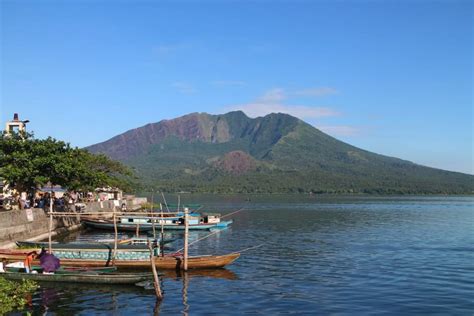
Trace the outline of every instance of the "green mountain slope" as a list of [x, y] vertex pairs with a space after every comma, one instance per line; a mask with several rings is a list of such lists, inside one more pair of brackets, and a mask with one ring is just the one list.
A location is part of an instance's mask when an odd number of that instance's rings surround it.
[[253, 119], [249, 118], [243, 112], [238, 111], [220, 115], [211, 115], [203, 113], [194, 113], [179, 118], [146, 125], [119, 135], [105, 142], [88, 147], [90, 151], [104, 153], [133, 167], [144, 184], [166, 192], [186, 191], [199, 192], [258, 192], [265, 193], [306, 192], [357, 193], [455, 193], [464, 194], [474, 192], [474, 176], [425, 167], [410, 162], [365, 151], [340, 141], [296, 118], [285, 114], [273, 114]]

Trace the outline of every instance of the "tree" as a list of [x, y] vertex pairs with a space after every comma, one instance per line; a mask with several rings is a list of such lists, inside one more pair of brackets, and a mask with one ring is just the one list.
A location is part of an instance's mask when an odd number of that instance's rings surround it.
[[0, 176], [13, 187], [20, 191], [32, 192], [38, 187], [50, 183], [74, 190], [89, 191], [97, 187], [108, 186], [114, 186], [124, 189], [129, 187], [131, 172], [128, 168], [119, 162], [114, 161], [103, 155], [94, 155], [83, 149], [71, 147], [68, 143], [49, 137], [45, 139], [35, 139], [32, 134], [15, 134], [7, 135], [3, 133], [0, 140]]

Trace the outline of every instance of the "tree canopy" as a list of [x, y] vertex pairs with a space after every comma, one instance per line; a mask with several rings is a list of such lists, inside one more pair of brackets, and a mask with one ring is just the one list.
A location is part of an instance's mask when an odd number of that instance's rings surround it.
[[8, 183], [19, 191], [31, 191], [48, 183], [61, 186], [71, 190], [87, 191], [104, 186], [118, 187], [125, 190], [129, 189], [130, 183], [131, 170], [119, 162], [112, 160], [101, 154], [93, 154], [84, 149], [73, 147], [69, 144], [50, 137], [46, 139], [34, 139], [33, 134], [17, 133], [9, 135], [2, 133], [0, 141], [0, 176]]

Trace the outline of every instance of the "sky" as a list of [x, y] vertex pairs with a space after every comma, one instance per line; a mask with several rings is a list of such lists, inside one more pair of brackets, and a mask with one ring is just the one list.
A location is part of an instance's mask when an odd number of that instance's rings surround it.
[[472, 1], [197, 1], [134, 1], [84, 0], [56, 1], [0, 0], [0, 117], [2, 125], [16, 113], [23, 119], [29, 119], [28, 129], [38, 138], [50, 136], [82, 147], [101, 142], [130, 129], [195, 112], [219, 114], [241, 109], [252, 118], [274, 112], [288, 113], [343, 141], [367, 150], [437, 168], [473, 174], [473, 36], [474, 6]]

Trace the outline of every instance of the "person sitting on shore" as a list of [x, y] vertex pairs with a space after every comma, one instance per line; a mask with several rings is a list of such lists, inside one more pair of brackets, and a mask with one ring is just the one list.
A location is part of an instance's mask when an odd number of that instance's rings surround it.
[[38, 254], [36, 251], [33, 251], [28, 253], [24, 261], [24, 266], [26, 274], [27, 273], [32, 273], [32, 263], [35, 258], [37, 258]]

